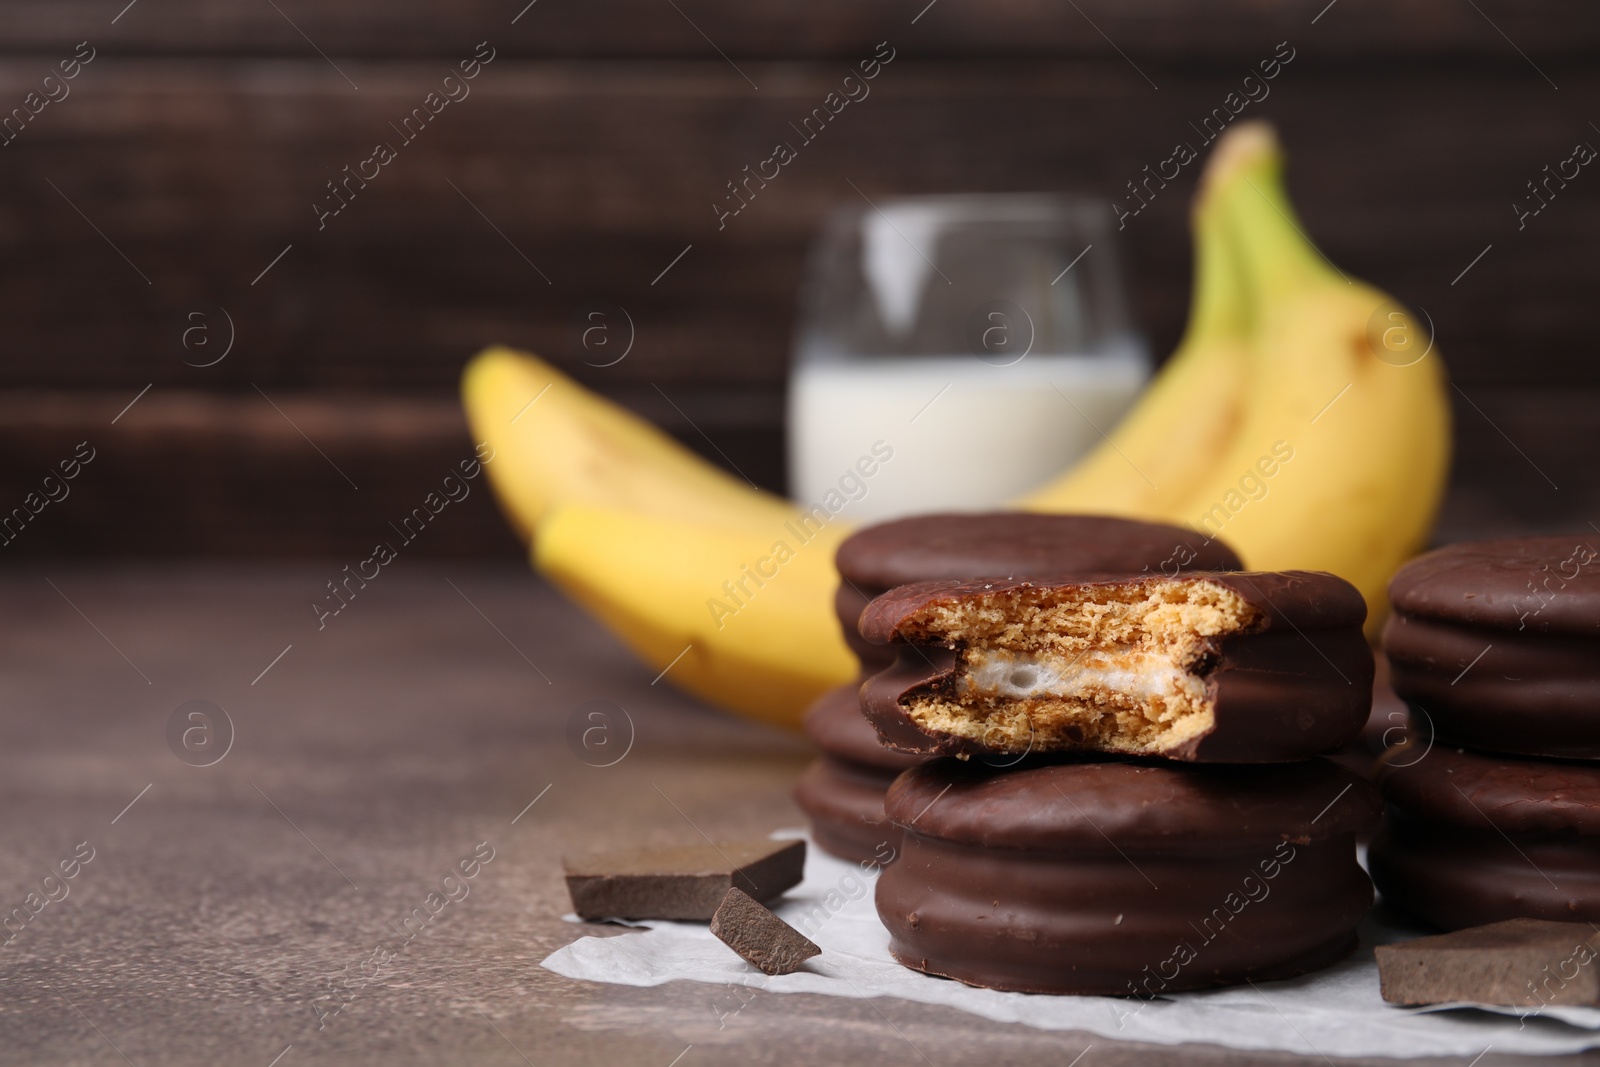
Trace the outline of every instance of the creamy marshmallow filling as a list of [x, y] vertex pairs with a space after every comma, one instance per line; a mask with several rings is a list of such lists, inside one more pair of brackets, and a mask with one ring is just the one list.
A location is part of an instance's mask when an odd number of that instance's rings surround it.
[[1017, 652], [1001, 649], [970, 649], [964, 654], [960, 696], [967, 699], [991, 699], [1087, 698], [1098, 692], [1112, 691], [1133, 700], [1145, 702], [1160, 699], [1204, 700], [1205, 682], [1177, 665], [1169, 655], [1146, 652], [1125, 645], [1104, 651], [1086, 652], [1071, 657], [1051, 652]]
[[904, 639], [959, 649], [952, 673], [927, 687], [901, 696], [900, 706], [917, 725], [929, 733], [969, 739], [995, 751], [1014, 752], [1081, 749], [1139, 754], [1168, 751], [1209, 731], [1215, 722], [1206, 680], [1215, 640], [1252, 629], [1260, 612], [1225, 585], [1204, 580], [1137, 579], [1119, 583], [1072, 586], [1022, 586], [931, 602], [896, 625]]

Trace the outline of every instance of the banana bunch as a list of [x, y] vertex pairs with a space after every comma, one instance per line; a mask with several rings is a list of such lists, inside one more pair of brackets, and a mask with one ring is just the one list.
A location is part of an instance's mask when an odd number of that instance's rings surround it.
[[[1121, 515], [1188, 526], [1232, 545], [1252, 568], [1332, 570], [1359, 587], [1372, 607], [1371, 633], [1385, 615], [1384, 587], [1393, 571], [1423, 545], [1449, 472], [1449, 417], [1442, 363], [1411, 315], [1379, 291], [1344, 276], [1305, 237], [1286, 195], [1281, 151], [1269, 125], [1241, 122], [1219, 140], [1206, 168], [1193, 212], [1196, 270], [1190, 323], [1176, 353], [1104, 443], [1061, 476], [1013, 503], [1027, 510]], [[495, 447], [490, 479], [510, 520], [532, 547], [535, 567], [675, 685], [728, 710], [791, 728], [816, 695], [855, 676], [856, 666], [833, 617], [834, 550], [850, 529], [746, 485], [534, 357], [496, 348], [476, 356], [464, 375], [463, 396], [475, 438]]]
[[1287, 197], [1281, 151], [1270, 125], [1248, 121], [1231, 128], [1212, 152], [1195, 206], [1196, 286], [1188, 333], [1162, 373], [1104, 443], [1071, 470], [1016, 502], [1022, 508], [1051, 512], [1096, 511], [1185, 525], [1231, 544], [1253, 570], [1314, 569], [1339, 574], [1360, 588], [1371, 609], [1367, 632], [1375, 636], [1387, 612], [1385, 587], [1399, 565], [1423, 547], [1448, 475], [1450, 430], [1443, 364], [1414, 318], [1386, 295], [1339, 272], [1306, 238]]

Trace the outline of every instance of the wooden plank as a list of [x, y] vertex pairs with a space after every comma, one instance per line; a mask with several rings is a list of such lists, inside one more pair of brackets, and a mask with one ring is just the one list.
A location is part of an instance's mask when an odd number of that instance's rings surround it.
[[1523, 64], [1518, 48], [1544, 63], [1580, 59], [1600, 42], [1600, 15], [1586, 6], [1555, 2], [1459, 4], [1446, 0], [1348, 0], [1289, 3], [1243, 0], [1197, 5], [1179, 0], [1082, 0], [1072, 7], [1046, 0], [1000, 0], [980, 5], [921, 0], [792, 0], [763, 4], [758, 13], [731, 0], [693, 0], [678, 7], [649, 0], [403, 0], [389, 3], [315, 4], [307, 0], [283, 0], [276, 4], [221, 4], [207, 0], [18, 0], [0, 9], [0, 48], [49, 54], [83, 38], [101, 40], [121, 54], [315, 55], [315, 48], [335, 57], [412, 56], [454, 57], [461, 47], [488, 38], [511, 55], [547, 57], [715, 57], [717, 49], [735, 58], [816, 57], [850, 60], [870, 43], [891, 38], [930, 56], [1012, 55], [1115, 58], [1119, 50], [1142, 63], [1232, 64], [1253, 62], [1261, 45], [1286, 38], [1315, 44], [1325, 54], [1356, 61], [1448, 56], [1512, 65]]
[[1434, 535], [1434, 543], [1556, 532], [1593, 535], [1600, 520], [1600, 471], [1595, 462], [1600, 391], [1545, 385], [1526, 389], [1454, 388], [1453, 397], [1455, 457], [1450, 489]]
[[[0, 402], [7, 459], [0, 487], [6, 517], [39, 513], [19, 529], [7, 528], [4, 551], [15, 556], [86, 554], [201, 554], [277, 556], [341, 553], [399, 537], [388, 523], [400, 521], [475, 451], [458, 408], [447, 403], [398, 397], [301, 397], [290, 395], [202, 395], [154, 387], [118, 417], [137, 393], [8, 392]], [[413, 554], [464, 555], [481, 548], [507, 557], [519, 552], [480, 480], [416, 536]], [[62, 460], [87, 453], [94, 456], [63, 489], [58, 472]], [[28, 493], [60, 497], [42, 506]]]
[[[495, 505], [485, 479], [461, 479], [459, 465], [477, 452], [458, 402], [450, 395], [261, 392], [207, 393], [156, 386], [145, 392], [0, 390], [0, 520], [0, 551], [12, 558], [70, 555], [288, 557], [368, 552], [377, 541], [407, 537], [406, 552], [417, 556], [519, 558], [523, 550]], [[749, 478], [780, 489], [783, 479], [779, 427], [782, 400], [774, 394], [725, 389], [629, 393], [622, 398], [630, 408], [662, 425], [713, 463], [734, 462]], [[395, 529], [454, 473], [456, 494], [418, 534]]]
[[[1237, 83], [1233, 76], [1164, 71], [1159, 93], [1119, 59], [1074, 64], [896, 61], [723, 230], [712, 207], [744, 166], [760, 162], [841, 77], [829, 66], [750, 63], [758, 94], [721, 63], [522, 63], [501, 59], [410, 145], [390, 128], [440, 80], [435, 65], [350, 63], [363, 89], [354, 93], [322, 62], [120, 61], [105, 55], [83, 71], [70, 98], [45, 110], [8, 147], [0, 178], [0, 313], [14, 357], [0, 366], [0, 387], [45, 387], [80, 381], [115, 387], [451, 388], [468, 353], [505, 340], [546, 352], [603, 388], [647, 388], [651, 382], [777, 384], [783, 380], [805, 247], [830, 209], [911, 192], [1072, 189], [1111, 204], [1179, 139]], [[1454, 375], [1467, 385], [1502, 385], [1553, 373], [1573, 384], [1600, 384], [1600, 364], [1587, 358], [1590, 296], [1600, 284], [1600, 205], [1585, 171], [1520, 232], [1512, 203], [1593, 129], [1563, 102], [1600, 90], [1600, 74], [1573, 76], [1559, 97], [1532, 72], [1370, 70], [1358, 78], [1297, 56], [1259, 111], [1280, 123], [1291, 152], [1291, 183], [1306, 226], [1334, 261], [1430, 312]], [[1183, 220], [1195, 176], [1189, 167], [1121, 233], [1136, 308], [1159, 355], [1176, 340], [1186, 310], [1188, 245]], [[629, 360], [600, 372], [582, 365], [573, 327], [579, 309], [600, 298], [628, 309], [640, 340]], [[239, 331], [236, 353], [214, 368], [187, 368], [177, 339], [196, 308], [225, 307]], [[343, 166], [360, 164], [380, 138], [402, 144], [397, 158], [319, 231], [313, 203]], [[22, 98], [34, 74], [12, 63], [0, 75], [0, 99]], [[692, 243], [694, 249], [656, 283], [659, 273]]]
[[[474, 450], [460, 409], [453, 396], [284, 392], [219, 394], [155, 387], [111, 425], [135, 393], [0, 390], [0, 518], [17, 506], [86, 441], [97, 455], [54, 501], [0, 547], [1, 558], [69, 555], [264, 557], [336, 555], [368, 551]], [[1452, 482], [1435, 536], [1436, 542], [1547, 532], [1584, 532], [1600, 515], [1600, 470], [1592, 455], [1600, 390], [1488, 389], [1455, 394], [1455, 461]], [[625, 406], [661, 425], [714, 464], [733, 465], [759, 484], [779, 492], [784, 487], [782, 397], [777, 388], [673, 388], [668, 399], [651, 388], [620, 393]], [[522, 552], [479, 480], [408, 548], [408, 554], [440, 558], [517, 558]]]

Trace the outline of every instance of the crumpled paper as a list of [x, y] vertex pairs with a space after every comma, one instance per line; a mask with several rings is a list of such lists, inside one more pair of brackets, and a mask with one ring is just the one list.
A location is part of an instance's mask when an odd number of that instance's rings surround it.
[[[893, 960], [873, 902], [874, 877], [811, 846], [803, 879], [773, 910], [824, 949], [799, 972], [771, 978], [746, 965], [701, 924], [663, 921], [641, 922], [642, 932], [606, 937], [583, 937], [547, 957], [542, 966], [566, 977], [637, 987], [683, 980], [784, 993], [801, 992], [853, 998], [890, 997], [953, 1008], [996, 1021], [1017, 1023], [1047, 1030], [1081, 1030], [1120, 1040], [1173, 1044], [1196, 1042], [1250, 1050], [1278, 1050], [1318, 1056], [1477, 1056], [1492, 1047], [1498, 1053], [1560, 1054], [1600, 1047], [1600, 1009], [1546, 1006], [1542, 1010], [1454, 1005], [1402, 1010], [1381, 1001], [1373, 946], [1417, 935], [1368, 918], [1355, 954], [1332, 968], [1296, 979], [1199, 992], [1177, 993], [1150, 1001], [1114, 997], [1023, 994], [975, 988], [905, 969]], [[724, 996], [730, 1014], [743, 1004]]]

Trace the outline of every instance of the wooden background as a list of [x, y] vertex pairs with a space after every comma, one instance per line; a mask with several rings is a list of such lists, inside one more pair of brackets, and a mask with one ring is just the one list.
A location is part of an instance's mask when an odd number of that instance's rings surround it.
[[[804, 249], [828, 211], [865, 193], [1072, 190], [1111, 201], [1285, 40], [1296, 56], [1247, 114], [1275, 119], [1291, 153], [1291, 187], [1312, 235], [1335, 262], [1429, 312], [1457, 388], [1458, 460], [1441, 538], [1600, 523], [1600, 362], [1591, 349], [1600, 270], [1600, 174], [1586, 169], [1520, 231], [1512, 203], [1580, 141], [1600, 142], [1600, 9], [1546, 1], [1442, 0], [1178, 3], [1174, 0], [830, 0], [749, 5], [720, 0], [424, 0], [332, 5], [276, 0], [14, 0], [0, 8], [0, 115], [14, 107], [85, 40], [96, 57], [0, 154], [0, 512], [12, 508], [83, 439], [97, 458], [4, 552], [11, 554], [340, 554], [363, 551], [471, 449], [453, 391], [465, 359], [492, 341], [534, 348], [711, 454], [689, 419], [756, 480], [782, 488], [782, 390]], [[1169, 350], [1183, 322], [1189, 280], [1185, 208], [1198, 168], [1191, 167], [1121, 234], [1137, 314], [1157, 353]], [[896, 59], [745, 211], [719, 232], [711, 203], [883, 40]], [[342, 166], [354, 164], [483, 40], [496, 59], [321, 232], [311, 207]], [[418, 540], [418, 552], [506, 556], [519, 551], [483, 491]], [[581, 363], [575, 321], [594, 299], [625, 307], [638, 333], [627, 360], [599, 371]], [[200, 322], [214, 346], [183, 348], [183, 330]], [[213, 367], [229, 327], [235, 346]]]

